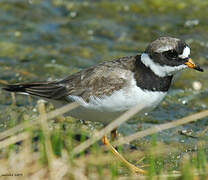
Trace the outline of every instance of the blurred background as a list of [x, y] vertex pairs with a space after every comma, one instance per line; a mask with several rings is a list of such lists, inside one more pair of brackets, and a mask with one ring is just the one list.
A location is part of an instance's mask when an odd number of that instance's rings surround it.
[[[176, 0], [172, 1], [154, 0], [76, 0], [72, 1], [68, 0], [0, 0], [0, 81], [3, 83], [12, 83], [59, 79], [95, 64], [120, 57], [125, 56], [135, 55], [142, 52], [148, 44], [160, 36], [170, 36], [183, 39], [191, 46], [191, 55], [194, 61], [201, 65], [206, 71], [202, 73], [190, 70], [182, 72], [172, 87], [167, 97], [155, 111], [144, 117], [135, 117], [127, 123], [120, 127], [119, 132], [124, 135], [128, 135], [139, 130], [145, 129], [154, 125], [171, 121], [203, 110], [208, 108], [208, 74], [207, 70], [208, 64], [208, 1], [200, 0]], [[0, 91], [0, 132], [22, 121], [26, 115], [36, 115], [36, 100], [17, 95], [16, 99], [17, 107], [10, 106], [12, 102], [10, 94]], [[204, 130], [208, 124], [208, 117], [200, 121], [161, 132], [157, 135], [158, 140], [181, 148], [178, 159], [184, 152], [194, 150], [199, 139], [194, 137]], [[145, 142], [149, 143], [150, 136], [138, 141], [138, 144]], [[73, 121], [75, 127], [80, 127], [80, 121]], [[192, 134], [188, 137], [180, 132], [188, 132]], [[206, 130], [203, 137], [208, 137]], [[93, 127], [88, 124], [89, 129]]]

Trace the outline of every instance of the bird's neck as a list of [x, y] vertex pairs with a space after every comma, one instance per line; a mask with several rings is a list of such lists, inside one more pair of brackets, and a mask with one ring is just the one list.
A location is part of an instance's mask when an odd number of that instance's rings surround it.
[[171, 75], [162, 76], [162, 77], [158, 75], [149, 67], [143, 63], [141, 59], [142, 57], [142, 55], [138, 55], [134, 58], [136, 58], [135, 64], [134, 75], [135, 78], [138, 86], [143, 89], [145, 90], [154, 91], [158, 91], [167, 92], [171, 84], [171, 81], [173, 76]]
[[160, 64], [155, 62], [147, 53], [142, 53], [141, 56], [141, 61], [145, 66], [150, 68], [153, 72], [155, 74], [160, 77], [164, 77], [171, 76], [175, 74], [179, 71], [186, 68], [187, 66], [183, 64], [175, 66], [165, 65], [166, 64], [162, 65]]

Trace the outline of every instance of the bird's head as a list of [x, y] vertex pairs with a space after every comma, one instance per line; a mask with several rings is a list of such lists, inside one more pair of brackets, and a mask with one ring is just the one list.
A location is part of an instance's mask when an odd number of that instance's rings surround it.
[[201, 66], [196, 65], [190, 57], [190, 47], [182, 40], [176, 38], [168, 37], [160, 37], [154, 41], [147, 47], [145, 51], [142, 55], [141, 59], [144, 64], [152, 69], [153, 72], [159, 76], [163, 77], [168, 75], [172, 75], [179, 71], [188, 67], [189, 68], [194, 69], [198, 71], [203, 71], [203, 69], [199, 67]]

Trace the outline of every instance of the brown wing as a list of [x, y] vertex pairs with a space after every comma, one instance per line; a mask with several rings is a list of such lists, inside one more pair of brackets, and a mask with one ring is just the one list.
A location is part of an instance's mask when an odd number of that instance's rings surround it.
[[110, 95], [116, 90], [118, 90], [125, 86], [129, 83], [127, 79], [131, 78], [133, 69], [134, 68], [135, 58], [133, 57], [123, 57], [125, 58], [121, 58], [114, 61], [110, 61], [102, 63], [88, 69], [79, 72], [66, 78], [59, 82], [59, 83], [63, 85], [67, 88], [68, 94], [69, 95], [81, 96], [84, 100], [88, 101], [89, 97], [91, 96], [95, 96], [100, 97], [104, 95]]
[[134, 68], [135, 58], [133, 57], [124, 57], [114, 61], [110, 61], [102, 63], [88, 69], [79, 72], [69, 76], [61, 81], [53, 82], [34, 83], [22, 84], [8, 85], [2, 89], [9, 91], [18, 92], [24, 92], [29, 94], [46, 98], [51, 99], [59, 100], [67, 99], [68, 95], [80, 96], [87, 102], [90, 96], [95, 96], [100, 97], [104, 95], [110, 95], [116, 90], [120, 89], [128, 84], [127, 78], [129, 78], [132, 74], [132, 72], [128, 70]]

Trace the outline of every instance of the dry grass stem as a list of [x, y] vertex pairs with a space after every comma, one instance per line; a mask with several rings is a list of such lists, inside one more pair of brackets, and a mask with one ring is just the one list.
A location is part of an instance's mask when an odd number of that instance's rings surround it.
[[39, 121], [41, 126], [42, 131], [44, 135], [45, 140], [45, 144], [47, 155], [48, 160], [49, 164], [51, 164], [51, 160], [52, 160], [56, 157], [54, 157], [51, 143], [50, 138], [50, 130], [47, 123], [46, 113], [45, 108], [45, 104], [41, 101], [39, 101], [38, 106], [39, 111], [40, 113], [40, 117]]
[[33, 126], [33, 125], [38, 123], [38, 121], [35, 121], [30, 123], [26, 122], [22, 123], [18, 125], [17, 125], [14, 127], [2, 132], [1, 134], [0, 132], [0, 140], [2, 140], [12, 135], [13, 135], [18, 132], [24, 130], [22, 129], [27, 128]]
[[0, 84], [7, 85], [9, 83], [7, 81], [0, 79]]
[[72, 102], [74, 103], [71, 103], [61, 107], [62, 108], [59, 108], [46, 114], [47, 118], [47, 120], [52, 119], [60, 115], [62, 115], [80, 106], [81, 105], [76, 102]]
[[12, 105], [15, 106], [16, 106], [16, 100], [15, 93], [13, 92], [11, 93], [12, 101]]
[[3, 148], [5, 148], [7, 146], [15, 143], [26, 139], [30, 137], [29, 133], [28, 132], [25, 132], [21, 133], [17, 135], [11, 137], [0, 142], [0, 149]]
[[113, 130], [133, 116], [137, 113], [143, 109], [144, 108], [140, 106], [136, 106], [131, 109], [127, 111], [120, 116], [111, 123], [104, 128], [98, 132], [95, 132], [92, 136], [92, 137], [76, 147], [72, 150], [72, 154], [78, 154], [83, 151], [91, 145], [102, 138], [105, 135]]
[[[31, 122], [25, 122], [16, 126], [1, 133], [0, 134], [0, 140], [5, 139], [5, 138], [14, 134], [25, 129], [26, 128], [34, 126], [34, 125], [39, 123], [38, 119], [40, 118], [39, 116]], [[47, 120], [55, 118], [57, 116], [61, 115], [74, 109], [78, 107], [79, 105], [78, 103], [74, 102], [75, 103], [71, 103], [64, 106], [60, 108], [50, 112], [46, 114], [46, 116]]]
[[[63, 177], [61, 176], [67, 172], [67, 166], [65, 166], [65, 163], [61, 161], [61, 159], [56, 158], [53, 152], [51, 141], [51, 135], [50, 130], [48, 126], [47, 120], [47, 116], [45, 108], [45, 106], [44, 102], [40, 101], [39, 100], [38, 107], [40, 113], [40, 117], [39, 121], [44, 135], [45, 141], [46, 156], [48, 161], [49, 172], [50, 178], [51, 180], [54, 179], [61, 179], [57, 177]], [[58, 173], [57, 171], [58, 169]], [[60, 168], [61, 167], [63, 168]]]
[[[24, 140], [22, 153], [13, 153], [13, 156], [10, 155], [10, 160], [15, 159], [14, 157], [18, 157], [17, 160], [26, 158], [23, 164], [25, 167], [23, 173], [25, 177], [31, 177], [35, 179], [43, 179], [45, 176], [48, 179], [62, 179], [66, 178], [83, 179], [87, 179], [86, 170], [88, 170], [88, 166], [102, 166], [100, 165], [106, 166], [111, 160], [111, 156], [104, 156], [104, 159], [99, 159], [99, 161], [92, 155], [86, 156], [82, 156], [74, 161], [73, 166], [69, 161], [67, 152], [62, 153], [62, 157], [55, 156], [52, 147], [51, 136], [51, 132], [48, 126], [47, 120], [51, 119], [55, 117], [63, 114], [79, 106], [79, 103], [72, 103], [68, 105], [62, 107], [56, 110], [46, 113], [44, 103], [40, 101], [38, 107], [40, 115], [32, 121], [23, 123], [1, 133], [0, 134], [0, 139], [5, 139], [0, 142], [0, 149], [4, 148], [11, 144]], [[189, 123], [208, 116], [208, 110], [206, 110], [171, 122], [160, 125], [155, 126], [151, 128], [145, 130], [117, 140], [114, 144], [119, 145], [130, 142], [136, 139], [159, 132], [163, 130], [169, 129], [181, 125]], [[95, 142], [100, 139], [105, 135], [126, 121], [137, 113], [143, 109], [137, 106], [122, 114], [122, 115], [100, 131], [95, 131], [92, 137], [79, 145], [72, 150], [73, 155], [78, 154], [87, 148]], [[46, 157], [48, 161], [48, 166], [43, 166], [38, 163], [38, 159], [40, 159], [40, 155], [41, 154], [37, 153], [38, 157], [33, 157], [32, 152], [27, 149], [31, 144], [31, 134], [27, 131], [17, 134], [16, 133], [24, 130], [29, 127], [34, 127], [35, 124], [40, 125], [35, 127], [42, 129], [44, 136], [44, 140], [46, 152]], [[180, 173], [176, 173], [166, 174], [165, 171], [162, 175], [154, 176], [153, 179], [159, 179], [178, 178], [182, 177]], [[119, 179], [146, 179], [148, 176], [129, 176], [127, 177], [116, 177]], [[194, 171], [194, 175], [197, 179], [199, 173]], [[107, 175], [104, 177], [111, 177], [111, 175], [107, 170]], [[99, 178], [98, 174], [94, 173], [94, 177]], [[10, 163], [15, 165], [18, 163]], [[4, 159], [5, 163], [8, 161]]]
[[[162, 179], [162, 180], [173, 179], [171, 178], [176, 179], [181, 179], [179, 178], [183, 175], [182, 174], [178, 172], [176, 173], [169, 173], [171, 174], [164, 173], [160, 175], [156, 175], [151, 179], [155, 180]], [[117, 180], [144, 180], [148, 179], [148, 176], [135, 175], [137, 176], [133, 176], [121, 177], [117, 178]], [[199, 180], [200, 178], [200, 176], [205, 175], [207, 175], [207, 173], [199, 173], [195, 171], [193, 174], [194, 176], [193, 180]]]
[[196, 120], [204, 118], [208, 116], [208, 110], [203, 111], [180, 119], [179, 119], [172, 122], [159, 125], [157, 125], [151, 128], [149, 128], [143, 131], [135, 133], [126, 137], [120, 138], [116, 141], [113, 143], [117, 145], [122, 145], [122, 144], [131, 142], [132, 141], [149, 135], [165, 130], [176, 127], [177, 126], [185, 124], [196, 121]]
[[[199, 113], [182, 118], [169, 123], [161, 124], [163, 125], [158, 125], [152, 128], [145, 130], [123, 138], [121, 138], [114, 143], [112, 144], [119, 145], [130, 142], [136, 139], [149, 135], [159, 132], [163, 130], [169, 129], [180, 125], [189, 123], [205, 117], [208, 116], [208, 110], [206, 110]], [[72, 153], [74, 154], [78, 154], [83, 151], [98, 140], [102, 138], [105, 134], [109, 133], [109, 132], [117, 127], [121, 124], [128, 120], [130, 118], [137, 113], [142, 110], [142, 108], [137, 106], [136, 106], [123, 114], [118, 118], [111, 123], [100, 131], [93, 134], [93, 136], [89, 139], [84, 142], [73, 149]]]

